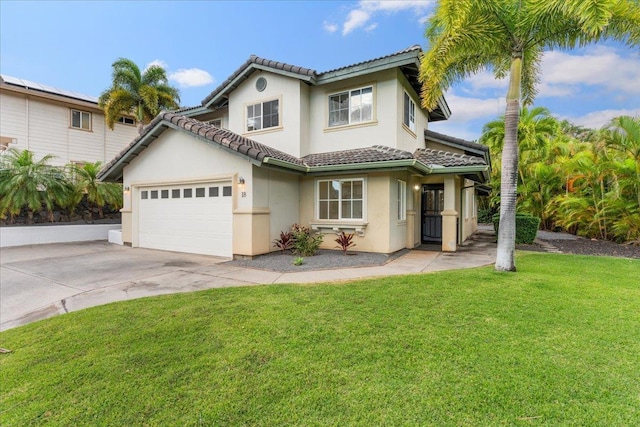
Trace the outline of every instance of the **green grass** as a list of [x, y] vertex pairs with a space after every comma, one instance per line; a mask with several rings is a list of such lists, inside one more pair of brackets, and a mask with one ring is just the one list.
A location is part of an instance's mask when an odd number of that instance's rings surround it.
[[117, 426], [361, 425], [418, 426], [621, 426], [640, 425], [640, 260], [527, 253], [519, 254], [517, 274], [495, 273], [491, 267], [477, 269], [359, 281], [345, 284], [289, 285], [221, 289], [120, 302], [53, 318], [1, 333], [0, 346], [14, 351], [0, 356], [0, 426], [38, 425]]

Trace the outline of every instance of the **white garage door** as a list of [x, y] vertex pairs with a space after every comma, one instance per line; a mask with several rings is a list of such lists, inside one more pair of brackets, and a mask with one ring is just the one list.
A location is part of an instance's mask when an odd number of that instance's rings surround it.
[[141, 188], [139, 192], [138, 238], [138, 246], [147, 248], [230, 257], [232, 256], [232, 185], [230, 181], [220, 182], [185, 184]]

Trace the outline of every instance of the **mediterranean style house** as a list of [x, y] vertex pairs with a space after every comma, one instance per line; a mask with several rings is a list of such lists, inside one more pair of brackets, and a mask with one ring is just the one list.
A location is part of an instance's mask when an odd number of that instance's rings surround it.
[[106, 126], [97, 98], [12, 77], [0, 75], [0, 153], [9, 148], [33, 151], [37, 160], [48, 154], [55, 155], [50, 164], [62, 166], [70, 163], [107, 162], [120, 152], [138, 133], [135, 121], [132, 117], [122, 116], [112, 131]]
[[102, 169], [100, 179], [124, 183], [125, 205], [122, 211], [123, 241], [133, 246], [232, 257], [252, 256], [274, 251], [273, 241], [296, 222], [326, 235], [322, 248], [335, 249], [335, 232], [356, 233], [355, 250], [388, 253], [426, 243], [440, 243], [443, 251], [453, 251], [477, 229], [476, 197], [489, 179], [489, 153], [487, 147], [427, 130], [428, 122], [448, 119], [450, 112], [443, 97], [433, 112], [420, 107], [418, 73], [421, 50], [418, 45], [387, 56], [325, 72], [321, 72], [252, 56], [196, 107], [158, 115], [135, 140]]

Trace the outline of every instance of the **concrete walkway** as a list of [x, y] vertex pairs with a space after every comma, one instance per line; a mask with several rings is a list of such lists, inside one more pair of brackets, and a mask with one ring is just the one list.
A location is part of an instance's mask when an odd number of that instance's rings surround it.
[[150, 250], [113, 245], [102, 241], [24, 246], [0, 249], [0, 331], [56, 315], [112, 302], [142, 297], [214, 288], [282, 283], [310, 283], [343, 281], [371, 277], [421, 273], [453, 269], [469, 268], [492, 264], [495, 260], [496, 249], [494, 231], [484, 226], [455, 253], [414, 250], [382, 266], [349, 268], [285, 273], [230, 266], [224, 264], [225, 259], [207, 256]]

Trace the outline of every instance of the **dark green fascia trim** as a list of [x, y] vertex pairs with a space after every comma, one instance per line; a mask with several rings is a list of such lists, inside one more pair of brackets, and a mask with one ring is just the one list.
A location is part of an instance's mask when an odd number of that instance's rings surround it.
[[208, 113], [214, 111], [209, 108], [203, 107], [205, 106], [200, 106], [183, 112], [177, 113], [186, 117], [191, 117], [200, 114], [204, 113]]
[[475, 165], [473, 166], [469, 166], [447, 167], [439, 167], [431, 168], [431, 174], [459, 174], [479, 172], [484, 172], [488, 171], [488, 165]]
[[415, 64], [419, 53], [416, 51], [411, 51], [399, 55], [370, 62], [328, 72], [322, 73], [318, 76], [317, 81], [318, 85], [330, 83], [348, 78], [356, 77], [361, 75], [370, 74], [381, 71], [406, 65]]
[[259, 64], [251, 64], [250, 68], [255, 68], [264, 71], [270, 72], [274, 74], [278, 74], [289, 77], [304, 81], [311, 84], [315, 84], [315, 77], [304, 74], [301, 74], [289, 71], [282, 70], [274, 68]]

